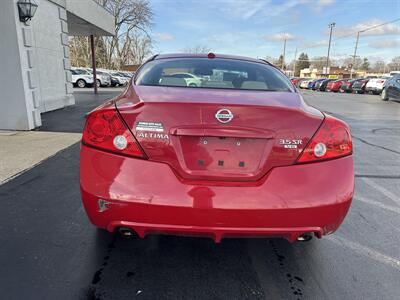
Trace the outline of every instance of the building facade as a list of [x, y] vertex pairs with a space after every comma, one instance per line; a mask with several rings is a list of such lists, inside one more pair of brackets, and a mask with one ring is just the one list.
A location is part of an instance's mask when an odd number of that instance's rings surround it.
[[[0, 130], [29, 130], [41, 126], [41, 113], [65, 107], [75, 103], [71, 81], [69, 53], [69, 35], [112, 35], [114, 31], [114, 20], [111, 14], [93, 0], [3, 0], [0, 4], [0, 29], [2, 40], [0, 47]], [[25, 23], [20, 20], [17, 1], [32, 1], [39, 5], [32, 20]]]
[[345, 79], [350, 78], [350, 71], [347, 70], [347, 68], [333, 66], [328, 68], [328, 72], [326, 72], [326, 68], [325, 67], [321, 70], [316, 68], [310, 69], [312, 68], [305, 68], [301, 70], [300, 71], [300, 77], [303, 78], [313, 78], [317, 79], [320, 78], [341, 79]]

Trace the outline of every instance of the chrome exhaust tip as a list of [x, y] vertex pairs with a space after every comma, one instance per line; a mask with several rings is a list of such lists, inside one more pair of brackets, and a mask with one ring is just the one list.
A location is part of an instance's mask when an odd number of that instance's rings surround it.
[[127, 237], [131, 237], [135, 236], [135, 232], [131, 229], [126, 227], [121, 227], [117, 229], [119, 230], [117, 231], [122, 235], [120, 236]]
[[302, 242], [307, 242], [311, 240], [312, 239], [312, 235], [313, 234], [307, 233], [305, 234], [304, 234], [298, 237], [297, 240], [297, 241]]

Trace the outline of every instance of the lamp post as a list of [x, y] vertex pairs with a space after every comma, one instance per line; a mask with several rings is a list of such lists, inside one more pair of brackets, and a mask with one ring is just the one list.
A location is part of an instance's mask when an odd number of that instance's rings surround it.
[[92, 62], [93, 77], [94, 87], [94, 94], [97, 94], [98, 92], [97, 80], [96, 61], [96, 50], [95, 46], [94, 35], [90, 35], [91, 54]]
[[18, 8], [19, 16], [20, 21], [25, 23], [33, 18], [38, 6], [34, 1], [30, 0], [19, 0], [17, 3]]
[[352, 80], [353, 76], [353, 68], [354, 66], [355, 68], [357, 54], [357, 50], [359, 41], [360, 33], [364, 31], [360, 31], [356, 33], [358, 34], [357, 35], [355, 47], [353, 58], [353, 67], [352, 66], [351, 71], [350, 77]]
[[331, 23], [327, 26], [330, 27], [330, 32], [328, 48], [327, 58], [326, 65], [326, 70], [325, 74], [326, 72], [327, 77], [329, 77], [328, 71], [329, 65], [329, 59], [331, 43], [331, 40], [333, 27], [335, 27], [336, 23], [334, 22]]
[[285, 68], [285, 62], [286, 48], [286, 44], [287, 38], [285, 38], [284, 41], [283, 53], [282, 60], [282, 69], [284, 72]]

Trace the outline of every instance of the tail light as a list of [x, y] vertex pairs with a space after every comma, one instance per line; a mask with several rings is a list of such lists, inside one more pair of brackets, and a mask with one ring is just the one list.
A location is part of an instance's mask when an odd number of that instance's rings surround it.
[[323, 123], [307, 146], [303, 151], [297, 161], [298, 163], [302, 163], [327, 160], [341, 157], [352, 154], [352, 141], [348, 126], [342, 121], [327, 115], [324, 120]]
[[382, 80], [379, 80], [378, 83], [384, 83], [386, 81]]
[[136, 157], [144, 158], [145, 156], [140, 146], [115, 109], [106, 109], [95, 111], [88, 116], [85, 126], [82, 139], [82, 143], [102, 150], [112, 152], [118, 154]]

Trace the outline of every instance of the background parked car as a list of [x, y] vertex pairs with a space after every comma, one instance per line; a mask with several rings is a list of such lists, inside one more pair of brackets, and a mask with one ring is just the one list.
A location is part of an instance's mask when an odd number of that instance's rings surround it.
[[109, 72], [109, 73], [111, 77], [111, 86], [125, 86], [127, 84], [129, 80], [125, 76], [118, 72]]
[[328, 83], [332, 81], [334, 81], [334, 79], [327, 79], [323, 81], [322, 81], [319, 87], [320, 92], [321, 91], [325, 91]]
[[298, 87], [298, 85], [301, 81], [301, 78], [295, 77], [294, 77], [290, 79], [293, 85], [296, 85], [294, 86]]
[[335, 80], [328, 83], [326, 89], [326, 91], [334, 92], [338, 92], [341, 86], [345, 81], [346, 80], [338, 79], [340, 80]]
[[303, 80], [308, 80], [308, 78], [298, 78], [297, 85], [296, 85], [299, 89], [300, 87], [301, 82], [305, 81]]
[[322, 81], [326, 80], [326, 78], [323, 78], [315, 80], [310, 84], [309, 85], [312, 90], [316, 90], [319, 89], [319, 85], [320, 87], [319, 83], [324, 82]]
[[123, 77], [127, 78], [128, 81], [133, 77], [134, 73], [133, 73], [122, 71], [117, 72], [122, 75], [120, 76], [125, 76]]
[[[111, 79], [110, 75], [108, 75], [100, 70], [96, 70], [96, 74], [97, 84], [98, 87], [102, 86], [103, 87], [110, 86], [111, 84]], [[93, 75], [93, 70], [90, 68], [77, 68], [75, 69], [86, 70], [92, 77]]]
[[360, 94], [366, 93], [365, 92], [366, 84], [368, 83], [369, 79], [363, 78], [365, 79], [360, 79], [353, 83], [352, 89], [353, 93]]
[[306, 78], [302, 80], [299, 85], [300, 88], [304, 89], [308, 88], [308, 84], [315, 79], [310, 78]]
[[341, 88], [340, 86], [339, 92], [346, 93], [351, 93], [352, 91], [352, 87], [354, 83], [355, 82], [359, 79], [351, 79], [353, 80], [348, 80], [342, 83]]
[[196, 87], [201, 86], [202, 79], [201, 78], [189, 73], [176, 73], [168, 76], [169, 77], [177, 78], [181, 78], [185, 80], [186, 81], [186, 85], [192, 87]]
[[382, 92], [385, 81], [389, 78], [387, 77], [382, 77], [378, 78], [370, 79], [366, 85], [365, 91], [369, 93], [378, 94], [379, 94]]
[[315, 79], [311, 81], [309, 81], [307, 88], [308, 89], [312, 89], [313, 85], [314, 86], [316, 79]]
[[96, 73], [97, 77], [96, 75], [98, 81], [98, 85], [103, 86], [111, 86], [111, 76], [105, 72], [101, 71], [98, 70]]
[[93, 85], [93, 77], [87, 70], [77, 69], [71, 69], [72, 81], [73, 85], [76, 86], [80, 88], [82, 88]]
[[328, 79], [325, 78], [323, 79], [319, 80], [321, 81], [316, 82], [314, 86], [314, 90], [318, 90], [319, 92], [322, 83], [326, 80]]
[[385, 101], [390, 100], [390, 98], [396, 99], [400, 99], [400, 74], [395, 74], [395, 75], [387, 80], [386, 81], [383, 88], [381, 96], [382, 100]]

